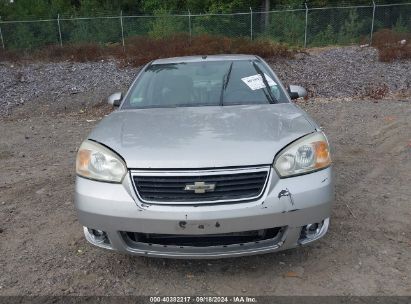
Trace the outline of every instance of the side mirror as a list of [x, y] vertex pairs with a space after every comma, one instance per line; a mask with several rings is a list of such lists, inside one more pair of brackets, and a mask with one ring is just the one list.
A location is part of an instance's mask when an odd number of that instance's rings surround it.
[[288, 93], [290, 97], [290, 98], [294, 100], [294, 99], [303, 98], [307, 96], [307, 92], [303, 87], [294, 85], [289, 85], [288, 88]]
[[108, 104], [113, 105], [111, 106], [116, 107], [120, 106], [122, 98], [122, 93], [120, 92], [116, 92], [108, 97]]

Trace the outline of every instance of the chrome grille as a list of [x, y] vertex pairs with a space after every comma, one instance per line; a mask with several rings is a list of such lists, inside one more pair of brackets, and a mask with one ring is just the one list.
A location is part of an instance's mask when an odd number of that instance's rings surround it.
[[269, 168], [265, 167], [261, 168], [255, 168], [220, 170], [186, 171], [161, 172], [151, 171], [139, 172], [137, 171], [132, 173], [132, 178], [137, 193], [140, 199], [145, 202], [152, 203], [207, 203], [226, 202], [242, 200], [250, 200], [258, 198], [262, 195], [269, 175]]

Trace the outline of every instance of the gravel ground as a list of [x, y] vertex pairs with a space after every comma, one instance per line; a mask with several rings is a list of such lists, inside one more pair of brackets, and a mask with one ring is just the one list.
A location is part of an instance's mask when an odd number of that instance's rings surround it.
[[[383, 94], [394, 93], [411, 95], [411, 61], [384, 63], [378, 61], [377, 52], [374, 48], [346, 47], [344, 48], [314, 49], [306, 53], [299, 53], [294, 60], [285, 60], [269, 61], [285, 84], [297, 84], [306, 87], [312, 97], [361, 97], [372, 94], [377, 88], [383, 89]], [[125, 90], [130, 84], [138, 69], [134, 68], [119, 68], [114, 60], [101, 62], [81, 63], [64, 62], [60, 63], [32, 63], [23, 65], [8, 63], [0, 63], [0, 116], [8, 113], [16, 106], [29, 102], [45, 100], [56, 104], [52, 106], [68, 107], [73, 106], [78, 107], [79, 103], [84, 106], [97, 103], [101, 101], [114, 91]]]
[[308, 54], [298, 54], [294, 60], [272, 63], [273, 68], [285, 83], [301, 85], [307, 88], [311, 96], [316, 97], [366, 97], [380, 88], [386, 88], [388, 93], [399, 93], [407, 95], [411, 94], [411, 61], [398, 61], [391, 63], [378, 62], [378, 52], [375, 48], [346, 47], [344, 48], [336, 48], [316, 49], [310, 50]]
[[[322, 97], [299, 103], [326, 131], [333, 146], [336, 189], [336, 199], [333, 207], [330, 231], [322, 240], [310, 246], [267, 255], [210, 261], [169, 260], [127, 256], [92, 247], [85, 240], [73, 206], [74, 162], [77, 148], [90, 130], [110, 109], [101, 101], [110, 93], [118, 89], [126, 89], [137, 69], [119, 69], [114, 62], [84, 63], [31, 64], [11, 67], [9, 63], [0, 63], [0, 112], [9, 115], [0, 117], [0, 285], [0, 295], [240, 295], [411, 295], [411, 222], [411, 190], [409, 186], [411, 167], [411, 99], [407, 93], [410, 88], [410, 62], [387, 64], [377, 63], [373, 49], [353, 48], [317, 50], [292, 61], [272, 63], [281, 70], [279, 74], [285, 82], [306, 85], [312, 93]], [[381, 78], [394, 94], [380, 101], [358, 98], [367, 85]], [[342, 98], [327, 98], [333, 91]]]
[[76, 63], [71, 62], [51, 63], [31, 63], [23, 65], [12, 63], [0, 63], [0, 89], [3, 93], [0, 96], [0, 115], [9, 114], [11, 109], [17, 106], [30, 102], [40, 102], [44, 101], [49, 103], [53, 106], [62, 106], [69, 107], [73, 105], [76, 107], [98, 103], [114, 92], [120, 90], [125, 90], [132, 81], [138, 69], [134, 68], [119, 68], [115, 61], [102, 61], [100, 62]]

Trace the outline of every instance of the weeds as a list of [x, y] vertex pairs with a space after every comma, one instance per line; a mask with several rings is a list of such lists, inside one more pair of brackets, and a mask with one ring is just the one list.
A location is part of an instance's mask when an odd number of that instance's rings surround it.
[[375, 33], [373, 37], [373, 46], [379, 50], [379, 60], [383, 62], [391, 62], [396, 60], [407, 59], [411, 59], [411, 33], [402, 33], [387, 29], [383, 29]]
[[372, 99], [378, 100], [382, 99], [389, 93], [389, 89], [387, 85], [385, 84], [379, 84], [381, 85], [377, 85], [366, 87], [365, 92], [365, 97], [368, 97]]
[[126, 40], [126, 47], [123, 49], [122, 45], [118, 44], [101, 45], [92, 43], [60, 46], [52, 45], [30, 53], [24, 52], [20, 52], [0, 51], [0, 61], [38, 60], [57, 61], [67, 60], [80, 62], [89, 61], [97, 61], [102, 59], [113, 58], [119, 59], [122, 65], [126, 65], [139, 66], [149, 61], [159, 58], [192, 55], [233, 54], [254, 54], [266, 58], [293, 58], [294, 51], [282, 44], [272, 42], [268, 40], [256, 40], [252, 41], [245, 38], [231, 38], [219, 36], [203, 35], [196, 36], [191, 39], [186, 35], [182, 34], [164, 38], [156, 38], [144, 36], [139, 36], [131, 37]]

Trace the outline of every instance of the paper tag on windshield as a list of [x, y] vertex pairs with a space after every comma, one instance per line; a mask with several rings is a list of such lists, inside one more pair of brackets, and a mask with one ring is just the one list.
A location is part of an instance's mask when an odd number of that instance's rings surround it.
[[[265, 88], [264, 82], [261, 76], [261, 75], [258, 74], [256, 75], [245, 77], [241, 79], [251, 90], [255, 90]], [[264, 74], [266, 79], [269, 86], [273, 86], [277, 85], [273, 79], [266, 74]]]

